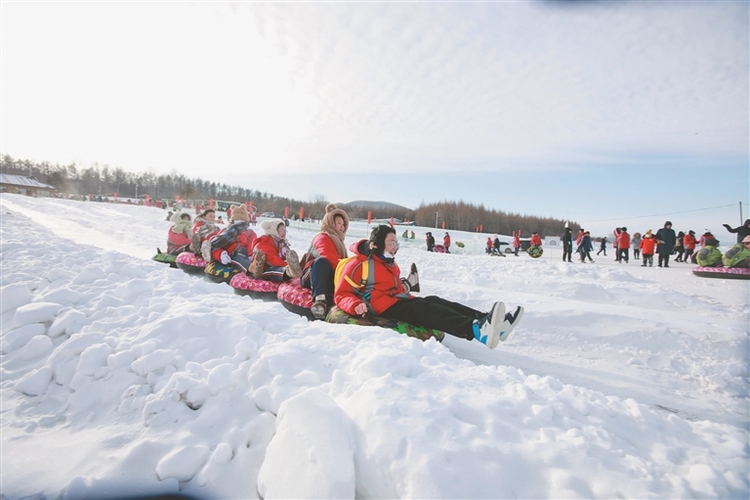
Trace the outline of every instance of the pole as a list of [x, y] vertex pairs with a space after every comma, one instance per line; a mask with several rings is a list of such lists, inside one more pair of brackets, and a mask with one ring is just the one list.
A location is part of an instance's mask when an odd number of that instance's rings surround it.
[[436, 218], [435, 227], [437, 230], [438, 226], [438, 218], [439, 214], [440, 213], [436, 212]]
[[137, 202], [138, 194], [138, 185], [136, 182], [135, 189], [135, 196]]
[[742, 203], [740, 200], [739, 204], [740, 214], [740, 225], [742, 225], [744, 224], [742, 208]]

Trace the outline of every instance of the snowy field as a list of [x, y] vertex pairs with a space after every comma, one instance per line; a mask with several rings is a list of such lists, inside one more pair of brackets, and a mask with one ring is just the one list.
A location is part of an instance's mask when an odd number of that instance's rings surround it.
[[[404, 270], [413, 260], [419, 267], [423, 295], [435, 294], [485, 310], [496, 300], [527, 308], [520, 327], [494, 350], [453, 337], [425, 343], [379, 328], [309, 322], [276, 304], [235, 295], [229, 285], [213, 283], [150, 260], [157, 246], [166, 248], [166, 212], [155, 208], [2, 195], [1, 239], [2, 311], [0, 364], [2, 407], [1, 498], [74, 499], [177, 493], [198, 498], [748, 498], [750, 487], [748, 444], [748, 331], [750, 282], [696, 278], [687, 264], [674, 263], [667, 270], [614, 263], [612, 254], [591, 264], [561, 263], [559, 249], [547, 248], [543, 257], [489, 257], [475, 251], [487, 237], [451, 231], [453, 240], [468, 243], [463, 254], [431, 254], [423, 249], [424, 228], [415, 228], [417, 240], [404, 242], [397, 258]], [[292, 224], [288, 237], [301, 255], [315, 234], [314, 227]], [[366, 227], [353, 222], [348, 244], [366, 233]]]

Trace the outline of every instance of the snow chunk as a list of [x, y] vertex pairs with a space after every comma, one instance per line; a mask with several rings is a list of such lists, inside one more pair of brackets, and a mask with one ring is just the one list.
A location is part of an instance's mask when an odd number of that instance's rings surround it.
[[53, 320], [63, 306], [57, 303], [49, 302], [37, 302], [26, 304], [17, 308], [14, 318], [14, 324], [18, 327], [34, 323], [42, 323]]
[[53, 322], [48, 332], [49, 338], [55, 338], [65, 333], [72, 333], [67, 328], [77, 322], [82, 324], [86, 318], [85, 314], [75, 309], [68, 309], [60, 314]]
[[3, 336], [2, 342], [0, 344], [0, 351], [3, 354], [7, 354], [16, 350], [24, 346], [34, 337], [40, 335], [44, 335], [46, 329], [43, 324], [37, 323], [23, 326], [11, 331]]
[[105, 343], [101, 343], [88, 347], [81, 355], [77, 367], [77, 371], [85, 375], [89, 375], [93, 376], [99, 369], [107, 365], [107, 358], [112, 352], [111, 347]]
[[265, 459], [258, 474], [258, 491], [263, 498], [355, 498], [354, 441], [348, 418], [341, 408], [327, 395], [317, 389], [309, 389], [285, 401], [280, 407], [276, 424], [276, 433], [266, 451]]
[[80, 301], [83, 295], [81, 293], [74, 291], [67, 287], [54, 289], [46, 293], [40, 297], [40, 302], [52, 302], [64, 304], [74, 304]]
[[21, 359], [26, 360], [30, 360], [38, 358], [52, 351], [54, 347], [50, 338], [45, 335], [39, 335], [34, 337], [19, 351]]
[[189, 481], [203, 467], [210, 454], [210, 450], [205, 446], [191, 446], [187, 447], [182, 447], [172, 451], [160, 460], [156, 467], [156, 472], [160, 480], [164, 480], [168, 478], [173, 478], [179, 481]]
[[30, 396], [37, 396], [45, 393], [52, 378], [52, 367], [46, 366], [29, 373], [19, 380], [14, 386], [15, 390]]
[[165, 349], [158, 349], [144, 356], [131, 363], [130, 368], [137, 374], [143, 376], [172, 364], [177, 360], [174, 351]]
[[0, 287], [0, 313], [4, 313], [11, 310], [30, 303], [32, 299], [32, 295], [28, 288], [25, 284], [20, 284], [16, 283]]

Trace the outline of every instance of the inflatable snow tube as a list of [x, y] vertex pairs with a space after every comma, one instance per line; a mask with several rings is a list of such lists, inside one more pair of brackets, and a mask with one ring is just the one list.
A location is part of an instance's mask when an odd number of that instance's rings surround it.
[[252, 298], [268, 301], [276, 300], [279, 287], [279, 283], [266, 280], [257, 279], [244, 273], [237, 273], [231, 277], [229, 283], [236, 294], [249, 296]]
[[333, 306], [326, 317], [326, 322], [337, 324], [347, 324], [367, 326], [378, 326], [384, 328], [391, 329], [399, 333], [425, 341], [433, 338], [439, 342], [443, 340], [445, 333], [441, 331], [412, 325], [405, 322], [379, 317], [367, 318], [365, 317], [351, 316], [336, 306]]
[[438, 253], [446, 253], [446, 249], [445, 246], [441, 245], [438, 244], [433, 247], [433, 252]]
[[538, 258], [542, 256], [543, 252], [543, 251], [542, 247], [538, 246], [532, 246], [528, 248], [527, 253], [533, 258]]
[[230, 265], [224, 265], [217, 261], [212, 261], [206, 265], [204, 272], [210, 280], [216, 283], [229, 283], [232, 277], [240, 272], [239, 269]]
[[456, 242], [456, 246], [460, 248], [464, 248], [465, 246], [464, 242], [458, 241]]
[[277, 295], [278, 299], [285, 308], [294, 313], [312, 320], [314, 319], [310, 309], [313, 303], [311, 290], [302, 286], [299, 279], [292, 279], [292, 280], [279, 284]]
[[697, 266], [692, 269], [693, 274], [700, 277], [709, 278], [736, 279], [750, 280], [750, 268], [730, 267], [709, 267]]
[[171, 254], [167, 253], [158, 252], [157, 254], [152, 257], [152, 260], [159, 262], [168, 264], [175, 269], [177, 267], [176, 262], [176, 256]]
[[187, 251], [179, 254], [176, 258], [176, 266], [188, 274], [195, 274], [204, 273], [207, 265], [205, 261], [202, 257], [195, 255], [193, 252]]

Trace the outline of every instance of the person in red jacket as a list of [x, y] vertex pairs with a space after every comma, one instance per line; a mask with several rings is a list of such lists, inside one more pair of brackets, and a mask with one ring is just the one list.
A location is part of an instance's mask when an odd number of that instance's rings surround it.
[[630, 236], [628, 232], [626, 227], [620, 228], [620, 232], [618, 240], [618, 249], [619, 255], [618, 262], [622, 263], [623, 261], [628, 264], [629, 260]]
[[[441, 330], [452, 335], [469, 340], [475, 339], [491, 348], [495, 348], [498, 342], [506, 340], [523, 315], [523, 308], [519, 306], [514, 313], [505, 313], [505, 304], [496, 301], [489, 313], [478, 311], [470, 307], [435, 296], [415, 297], [406, 292], [400, 277], [400, 270], [394, 259], [400, 245], [394, 228], [384, 225], [380, 225], [373, 229], [368, 240], [360, 240], [349, 248], [356, 254], [344, 267], [342, 277], [337, 285], [334, 297], [336, 305], [349, 315], [358, 316], [373, 315], [406, 322], [412, 325]], [[366, 261], [368, 270], [367, 276], [363, 278], [363, 268]]]
[[696, 242], [695, 233], [693, 230], [689, 230], [687, 234], [683, 237], [684, 252], [683, 261], [688, 263], [691, 262], [693, 253], [695, 249], [697, 241]]
[[514, 254], [515, 256], [519, 256], [519, 251], [521, 247], [521, 243], [520, 238], [521, 231], [517, 231], [513, 231], [513, 240]]
[[303, 258], [303, 270], [301, 280], [302, 286], [312, 290], [313, 302], [311, 312], [316, 319], [325, 319], [328, 310], [328, 306], [333, 304], [334, 282], [334, 274], [339, 261], [348, 256], [345, 244], [345, 238], [349, 225], [349, 219], [347, 213], [333, 204], [328, 204], [326, 208], [326, 213], [321, 222], [320, 231], [314, 238], [308, 251]]
[[289, 243], [286, 239], [286, 225], [283, 219], [270, 219], [262, 222], [261, 227], [266, 234], [257, 238], [253, 244], [253, 258], [250, 268], [250, 274], [257, 279], [261, 279], [279, 282], [301, 277], [302, 271], [298, 257], [295, 251], [291, 249]]
[[256, 239], [256, 234], [248, 225], [248, 216], [247, 212], [243, 206], [232, 206], [232, 223], [217, 235], [208, 240], [210, 247], [210, 260], [218, 261], [225, 265], [235, 262], [241, 266], [247, 272], [251, 262], [252, 248]]
[[648, 229], [641, 240], [640, 245], [641, 252], [643, 261], [641, 267], [653, 267], [653, 257], [657, 243], [655, 236], [653, 234], [651, 229]]
[[205, 254], [203, 259], [210, 262], [210, 238], [220, 233], [222, 229], [217, 226], [215, 218], [215, 209], [207, 208], [200, 213], [194, 220], [192, 230], [192, 241], [190, 246], [190, 250], [197, 255]]
[[450, 253], [449, 251], [450, 243], [451, 245], [451, 240], [450, 236], [448, 232], [446, 232], [444, 237], [443, 244], [444, 248], [445, 246], [445, 253]]
[[536, 231], [534, 232], [533, 232], [531, 237], [530, 240], [530, 246], [542, 246], [542, 241], [540, 237]]

